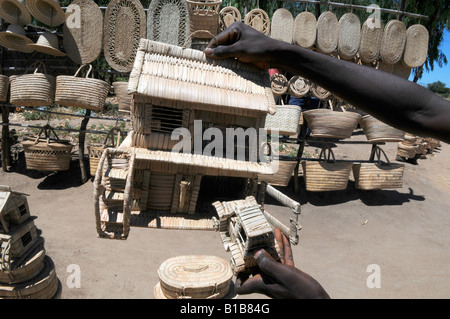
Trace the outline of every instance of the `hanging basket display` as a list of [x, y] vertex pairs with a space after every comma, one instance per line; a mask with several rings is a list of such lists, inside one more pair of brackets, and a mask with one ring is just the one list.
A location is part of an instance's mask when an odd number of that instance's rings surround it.
[[[123, 133], [118, 127], [113, 127], [108, 133], [103, 144], [96, 145], [92, 145], [88, 146], [89, 160], [90, 168], [90, 172], [91, 176], [95, 176], [97, 170], [98, 164], [105, 148], [110, 147], [114, 148], [114, 147], [118, 148], [120, 144]], [[114, 133], [117, 133], [117, 137], [116, 142], [114, 140]]]
[[[191, 33], [196, 32], [195, 36], [198, 38], [210, 38], [213, 36], [217, 35], [219, 23], [219, 12], [222, 1], [212, 0], [198, 0], [194, 1], [190, 0], [186, 0], [188, 7], [191, 24]], [[207, 32], [200, 32], [205, 31]]]
[[[70, 141], [60, 140], [50, 125], [45, 125], [40, 131], [34, 141], [29, 140], [21, 142], [24, 149], [27, 169], [31, 170], [48, 171], [64, 171], [70, 169], [71, 151], [74, 146], [68, 142]], [[54, 138], [50, 137], [53, 132]], [[45, 137], [41, 137], [44, 132]]]
[[[110, 87], [108, 83], [100, 79], [88, 78], [89, 75], [92, 69], [92, 65], [86, 64], [79, 67], [74, 76], [67, 76], [65, 75], [57, 76], [56, 81], [56, 88], [55, 101], [60, 104], [66, 106], [77, 107], [99, 111], [103, 109], [105, 101], [109, 91]], [[78, 77], [80, 70], [86, 66], [90, 66], [85, 78]]]
[[[355, 163], [352, 168], [355, 181], [355, 187], [362, 190], [391, 189], [402, 188], [403, 184], [404, 165], [397, 163], [390, 163], [385, 153], [381, 148], [377, 146], [373, 149], [372, 154], [376, 156], [375, 163]], [[387, 162], [382, 162], [380, 158], [382, 153], [383, 154]]]
[[311, 137], [346, 139], [350, 137], [356, 128], [361, 117], [360, 114], [353, 112], [343, 112], [333, 111], [329, 109], [316, 109], [303, 112], [304, 118], [311, 130]]
[[392, 127], [389, 125], [377, 119], [370, 115], [366, 115], [361, 118], [359, 123], [363, 131], [366, 136], [368, 141], [372, 143], [387, 142], [399, 142], [404, 140], [405, 132]]
[[[54, 102], [55, 94], [55, 77], [47, 74], [44, 63], [41, 61], [37, 61], [30, 65], [30, 68], [36, 67], [33, 74], [26, 74], [28, 70], [22, 75], [14, 75], [10, 77], [10, 103], [17, 106], [27, 106], [31, 107], [36, 106], [49, 106]], [[38, 72], [41, 67], [43, 68], [43, 73]]]
[[308, 191], [315, 192], [332, 191], [345, 190], [347, 187], [349, 176], [354, 162], [337, 162], [331, 149], [332, 148], [323, 148], [319, 157], [319, 161], [301, 161], [306, 189]]

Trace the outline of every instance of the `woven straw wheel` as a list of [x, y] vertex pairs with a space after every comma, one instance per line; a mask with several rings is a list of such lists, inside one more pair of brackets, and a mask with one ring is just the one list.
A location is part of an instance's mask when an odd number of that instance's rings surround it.
[[384, 29], [382, 41], [380, 51], [381, 59], [386, 62], [391, 64], [395, 64], [401, 60], [405, 48], [406, 40], [406, 26], [401, 21], [395, 20], [390, 20], [386, 25]]
[[406, 43], [403, 58], [403, 63], [407, 66], [411, 68], [417, 68], [423, 65], [427, 59], [429, 38], [429, 32], [424, 26], [419, 24], [411, 25], [407, 30], [406, 35]]
[[329, 54], [335, 52], [338, 46], [339, 30], [339, 22], [335, 14], [329, 11], [322, 13], [319, 17], [317, 23], [317, 38], [316, 45], [318, 50], [326, 54]]
[[310, 91], [313, 96], [319, 99], [324, 100], [328, 98], [331, 94], [329, 91], [314, 83], [310, 86]]
[[361, 24], [359, 18], [355, 14], [351, 13], [346, 13], [340, 18], [339, 23], [339, 30], [338, 51], [339, 55], [342, 59], [349, 60], [353, 59], [358, 51], [361, 39]]
[[190, 34], [190, 21], [188, 8], [186, 0], [155, 0], [150, 3], [147, 13], [147, 39], [170, 44], [182, 46], [188, 39]]
[[300, 76], [293, 76], [289, 81], [288, 87], [289, 85], [288, 91], [290, 95], [296, 98], [300, 98], [305, 96], [310, 90], [310, 85], [308, 81], [304, 78]]
[[249, 12], [245, 15], [244, 23], [252, 27], [257, 30], [266, 35], [270, 35], [270, 19], [268, 15], [264, 10], [260, 9], [254, 9]]
[[229, 27], [232, 24], [237, 21], [241, 21], [241, 14], [239, 10], [235, 7], [231, 6], [227, 6], [222, 9], [219, 13], [219, 31], [222, 31]]
[[112, 0], [108, 5], [105, 12], [104, 25], [103, 51], [108, 64], [114, 69], [120, 72], [130, 72], [132, 69], [137, 50], [139, 46], [139, 42], [141, 38], [145, 38], [146, 34], [146, 17], [144, 8], [139, 0]]
[[305, 11], [297, 15], [294, 21], [293, 30], [293, 43], [302, 47], [309, 49], [313, 47], [316, 41], [317, 31], [317, 20], [314, 14], [309, 12]]
[[25, 0], [2, 0], [0, 3], [0, 16], [7, 22], [13, 24], [23, 25], [27, 25], [31, 23], [31, 16], [28, 10], [25, 5]]
[[[88, 64], [96, 60], [101, 53], [103, 41], [103, 16], [100, 8], [94, 1], [88, 0], [74, 0], [68, 7], [66, 11], [66, 22], [63, 26], [63, 45], [66, 53], [73, 62], [80, 65], [84, 64]], [[73, 12], [77, 12], [78, 9], [80, 13], [80, 25], [71, 25]]]
[[[361, 40], [359, 50], [359, 55], [363, 63], [372, 63], [378, 59], [380, 50], [381, 43], [383, 35], [383, 29], [380, 20], [374, 19], [367, 19], [364, 23], [361, 29]], [[379, 25], [379, 28], [375, 27]]]
[[283, 74], [279, 73], [276, 73], [271, 76], [271, 86], [273, 94], [277, 96], [280, 96], [287, 93], [288, 89], [288, 83], [289, 83], [287, 79]]
[[277, 40], [283, 41], [288, 43], [292, 43], [293, 31], [293, 27], [294, 19], [292, 14], [288, 9], [280, 8], [275, 11], [272, 17], [271, 30], [271, 37]]

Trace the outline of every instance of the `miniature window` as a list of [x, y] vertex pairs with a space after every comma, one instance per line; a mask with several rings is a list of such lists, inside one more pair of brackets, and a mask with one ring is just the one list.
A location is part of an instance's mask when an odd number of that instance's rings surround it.
[[157, 106], [153, 106], [152, 109], [151, 127], [151, 131], [155, 131], [165, 133], [171, 133], [177, 128], [182, 127], [183, 114], [183, 110]]
[[27, 212], [26, 206], [25, 205], [21, 205], [19, 208], [19, 212], [20, 216], [22, 216], [26, 214]]
[[21, 241], [24, 248], [25, 247], [30, 243], [32, 239], [31, 233], [30, 231], [28, 232], [24, 235], [21, 237]]

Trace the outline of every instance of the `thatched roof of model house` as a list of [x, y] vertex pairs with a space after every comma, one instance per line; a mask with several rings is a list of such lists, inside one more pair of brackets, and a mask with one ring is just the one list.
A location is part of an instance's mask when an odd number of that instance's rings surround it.
[[0, 215], [1, 215], [8, 212], [8, 208], [10, 204], [11, 206], [10, 200], [15, 197], [20, 196], [28, 196], [28, 194], [23, 193], [15, 191], [14, 191], [9, 187], [11, 186], [4, 185], [0, 185]]
[[276, 107], [270, 84], [269, 72], [258, 69], [251, 65], [241, 63], [236, 60], [208, 60], [202, 51], [180, 47], [164, 43], [152, 41], [147, 39], [141, 39], [140, 44], [129, 80], [128, 93], [142, 95], [149, 98], [149, 102], [155, 105], [182, 108], [192, 108], [239, 115], [250, 113], [275, 113]]

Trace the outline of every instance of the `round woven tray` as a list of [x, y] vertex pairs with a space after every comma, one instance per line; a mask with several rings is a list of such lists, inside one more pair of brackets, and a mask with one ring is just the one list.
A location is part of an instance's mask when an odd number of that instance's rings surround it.
[[257, 30], [266, 35], [270, 35], [270, 19], [268, 15], [264, 10], [260, 9], [254, 9], [247, 13], [244, 19], [244, 23], [252, 27]]
[[384, 29], [382, 41], [380, 51], [381, 59], [385, 62], [392, 64], [396, 64], [402, 58], [405, 47], [406, 41], [406, 26], [401, 21], [395, 20], [390, 20], [386, 25]]
[[294, 21], [293, 30], [293, 43], [302, 47], [309, 49], [315, 45], [317, 33], [317, 20], [314, 14], [306, 11], [297, 15]]
[[104, 18], [104, 27], [103, 50], [105, 58], [110, 66], [114, 69], [120, 72], [131, 72], [134, 61], [139, 45], [140, 39], [146, 37], [146, 18], [145, 11], [140, 1], [136, 0], [112, 0], [107, 7]]
[[224, 297], [229, 293], [231, 280], [233, 275], [229, 262], [221, 258], [215, 256], [197, 255], [189, 255], [187, 256], [180, 256], [168, 259], [161, 264], [158, 270], [159, 282], [162, 293], [168, 299], [186, 298], [199, 299], [219, 299]]
[[303, 116], [311, 130], [311, 136], [315, 137], [330, 138], [336, 138], [343, 139], [351, 137], [352, 133], [356, 128], [361, 117], [360, 114], [353, 112], [339, 112], [328, 109], [316, 109], [312, 110], [303, 111]]
[[188, 40], [190, 33], [190, 21], [188, 8], [186, 0], [152, 0], [150, 3], [147, 13], [147, 39], [170, 44], [181, 46]]
[[235, 7], [231, 6], [227, 6], [222, 9], [219, 13], [219, 31], [222, 31], [229, 27], [232, 24], [237, 21], [241, 21], [241, 14], [239, 10]]
[[361, 38], [361, 23], [359, 19], [355, 14], [351, 13], [346, 13], [340, 18], [339, 23], [339, 30], [338, 51], [339, 55], [342, 59], [349, 60], [353, 59], [357, 53], [359, 49]]
[[329, 11], [327, 11], [322, 13], [319, 17], [317, 21], [317, 36], [316, 45], [318, 50], [326, 54], [329, 54], [335, 52], [338, 46], [339, 30], [339, 22], [335, 14]]
[[[377, 60], [379, 55], [380, 47], [383, 35], [383, 29], [381, 26], [381, 20], [376, 20], [370, 19], [365, 21], [361, 29], [361, 40], [359, 49], [359, 53], [361, 60], [365, 63], [371, 63]], [[378, 24], [381, 28], [375, 28]]]
[[[66, 11], [66, 22], [63, 26], [63, 44], [66, 53], [73, 62], [80, 65], [84, 64], [88, 64], [96, 60], [100, 54], [102, 49], [103, 35], [103, 16], [100, 8], [94, 1], [88, 0], [74, 0], [68, 7]], [[80, 24], [71, 24], [69, 20], [74, 13], [72, 12], [78, 12], [79, 9], [81, 19], [79, 20]]]
[[386, 124], [370, 115], [366, 115], [361, 118], [359, 123], [369, 142], [373, 143], [384, 142], [399, 142], [404, 140], [405, 132], [392, 127]]
[[293, 27], [294, 19], [292, 13], [288, 10], [283, 8], [279, 8], [273, 13], [271, 25], [271, 37], [277, 40], [283, 41], [288, 43], [292, 43], [293, 33]]
[[423, 65], [427, 58], [428, 53], [429, 33], [427, 29], [422, 25], [416, 24], [411, 26], [407, 29], [406, 36], [406, 43], [403, 58], [403, 63], [410, 68], [417, 68]]

